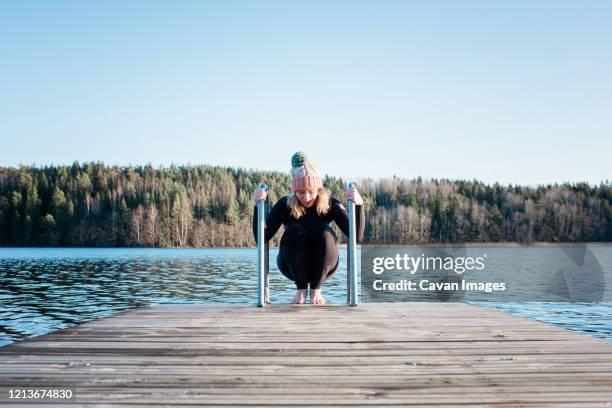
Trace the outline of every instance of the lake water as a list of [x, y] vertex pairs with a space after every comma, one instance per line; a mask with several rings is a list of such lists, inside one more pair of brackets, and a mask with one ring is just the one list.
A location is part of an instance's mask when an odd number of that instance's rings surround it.
[[[127, 249], [67, 248], [0, 248], [0, 346], [17, 340], [39, 335], [87, 321], [112, 315], [124, 310], [156, 303], [248, 303], [256, 300], [256, 249]], [[489, 302], [483, 303], [507, 312], [612, 341], [612, 302]], [[288, 303], [294, 292], [294, 284], [283, 276], [276, 268], [276, 249], [271, 249], [271, 303]], [[341, 267], [324, 285], [324, 295], [328, 303], [344, 303], [346, 299], [346, 269]], [[601, 247], [596, 249], [604, 261], [604, 267], [609, 272], [612, 247]], [[502, 253], [511, 261], [524, 248], [508, 248]], [[341, 265], [345, 266], [345, 250], [341, 250]], [[512, 262], [508, 262], [507, 273], [511, 273]]]

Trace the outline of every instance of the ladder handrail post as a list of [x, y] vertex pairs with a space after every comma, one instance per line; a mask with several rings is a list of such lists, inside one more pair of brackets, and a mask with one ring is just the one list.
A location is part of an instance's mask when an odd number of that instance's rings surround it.
[[[269, 242], [265, 242], [264, 255], [264, 260], [265, 282], [264, 281], [265, 289], [265, 294], [264, 301], [266, 304], [270, 304], [270, 278], [269, 255]], [[270, 208], [270, 202], [269, 197], [266, 197], [265, 204], [265, 218], [267, 218], [269, 214]]]
[[352, 303], [351, 284], [351, 255], [349, 246], [349, 242], [347, 239], [347, 250], [346, 254], [347, 258], [347, 273], [346, 277], [347, 283], [346, 292], [347, 296], [346, 301], [347, 305], [350, 305]]
[[[347, 246], [348, 250], [347, 275], [348, 295], [347, 297], [349, 305], [354, 306], [358, 306], [358, 281], [357, 277], [356, 230], [356, 210], [354, 200], [348, 200], [349, 230], [349, 234]], [[353, 183], [349, 182], [346, 187], [349, 189], [353, 189]]]
[[[257, 253], [258, 259], [257, 263], [258, 279], [257, 302], [257, 306], [261, 307], [265, 306], [266, 300], [266, 257], [265, 228], [265, 200], [259, 200], [257, 203]], [[258, 187], [262, 189], [267, 189], [267, 185], [263, 183]]]

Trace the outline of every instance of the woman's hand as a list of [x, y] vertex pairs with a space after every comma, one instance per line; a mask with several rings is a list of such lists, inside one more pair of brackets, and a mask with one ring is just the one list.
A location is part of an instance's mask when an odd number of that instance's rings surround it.
[[266, 189], [256, 188], [254, 191], [253, 195], [253, 199], [256, 206], [258, 202], [260, 200], [265, 200], [268, 194], [267, 190]]
[[352, 200], [355, 204], [356, 205], [363, 205], [363, 200], [358, 191], [354, 188], [350, 189], [346, 189], [344, 195], [347, 200]]

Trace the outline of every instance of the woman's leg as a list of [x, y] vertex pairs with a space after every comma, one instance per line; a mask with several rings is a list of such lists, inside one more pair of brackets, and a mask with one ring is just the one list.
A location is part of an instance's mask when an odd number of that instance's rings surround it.
[[300, 225], [294, 224], [288, 226], [284, 232], [280, 242], [277, 264], [282, 274], [294, 281], [298, 290], [306, 290], [308, 287], [308, 257], [307, 234], [305, 229]]
[[311, 290], [319, 290], [327, 278], [337, 269], [339, 261], [337, 238], [331, 227], [325, 226], [321, 231], [317, 233], [315, 237], [311, 237], [310, 243], [311, 245], [310, 255], [309, 282]]

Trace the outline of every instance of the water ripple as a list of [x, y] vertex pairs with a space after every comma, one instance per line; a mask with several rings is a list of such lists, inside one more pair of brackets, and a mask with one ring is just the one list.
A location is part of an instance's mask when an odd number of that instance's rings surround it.
[[[157, 303], [248, 303], [256, 300], [256, 249], [148, 249], [0, 248], [0, 346], [22, 339], [43, 334], [91, 320], [111, 315], [127, 309]], [[612, 303], [501, 303], [487, 302], [486, 305], [505, 311], [612, 341]], [[277, 249], [271, 251], [271, 302], [276, 303], [288, 303], [294, 292], [294, 284], [281, 275], [275, 264]], [[341, 267], [324, 286], [327, 302], [342, 303], [346, 301], [346, 251], [341, 250]]]

